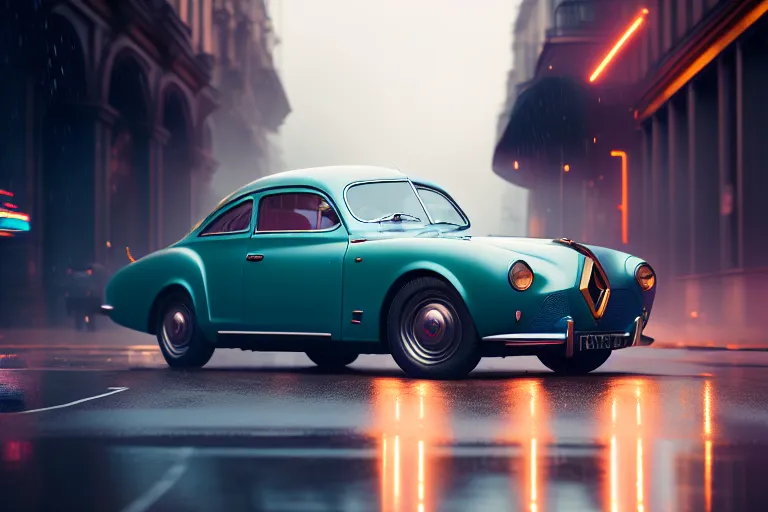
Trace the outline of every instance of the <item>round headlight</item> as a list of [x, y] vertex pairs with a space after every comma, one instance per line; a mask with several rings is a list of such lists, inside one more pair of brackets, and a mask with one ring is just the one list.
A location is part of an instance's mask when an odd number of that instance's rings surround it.
[[509, 282], [514, 289], [520, 291], [525, 291], [533, 284], [534, 274], [528, 265], [521, 261], [519, 261], [513, 264], [509, 272]]
[[635, 276], [638, 283], [643, 291], [648, 291], [652, 289], [655, 285], [655, 280], [656, 276], [652, 268], [647, 264], [640, 264], [635, 272]]

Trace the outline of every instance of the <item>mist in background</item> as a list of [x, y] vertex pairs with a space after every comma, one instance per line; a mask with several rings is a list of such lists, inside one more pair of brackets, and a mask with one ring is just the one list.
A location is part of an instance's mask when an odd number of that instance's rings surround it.
[[527, 210], [526, 192], [496, 177], [490, 169], [498, 116], [506, 96], [506, 77], [512, 65], [512, 26], [520, 0], [485, 0], [476, 3], [460, 0], [280, 0], [270, 2], [270, 13], [281, 42], [274, 55], [293, 110], [280, 133], [282, 166], [288, 169], [341, 164], [357, 164], [394, 166], [415, 176], [440, 182], [455, 198], [471, 217], [477, 234], [508, 232], [509, 220], [502, 220], [502, 214], [519, 217], [518, 225], [523, 226]]

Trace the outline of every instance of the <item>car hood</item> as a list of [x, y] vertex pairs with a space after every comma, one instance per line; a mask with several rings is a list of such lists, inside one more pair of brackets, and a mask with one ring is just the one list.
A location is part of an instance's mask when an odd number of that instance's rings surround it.
[[[527, 256], [543, 259], [555, 263], [567, 254], [572, 254], [576, 250], [567, 245], [551, 239], [545, 239], [514, 237], [469, 237], [470, 243], [489, 245]], [[626, 274], [625, 263], [632, 255], [619, 251], [603, 247], [584, 244], [580, 244], [592, 252], [605, 270], [609, 277]]]
[[525, 256], [542, 259], [555, 263], [561, 258], [573, 255], [574, 249], [550, 239], [540, 239], [534, 238], [512, 237], [480, 236], [466, 237], [471, 244], [487, 245], [511, 251], [519, 254]]

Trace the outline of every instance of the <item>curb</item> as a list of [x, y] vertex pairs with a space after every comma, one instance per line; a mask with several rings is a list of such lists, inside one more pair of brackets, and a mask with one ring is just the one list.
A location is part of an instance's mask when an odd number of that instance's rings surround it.
[[98, 345], [30, 345], [26, 344], [14, 345], [6, 345], [0, 344], [0, 351], [24, 351], [47, 350], [62, 350], [66, 351], [73, 350], [80, 350], [104, 352], [111, 352], [120, 351], [124, 352], [131, 351], [150, 351], [154, 352], [159, 351], [158, 345], [140, 345], [120, 346]]
[[696, 351], [722, 351], [745, 352], [768, 352], [768, 346], [757, 345], [753, 346], [721, 345], [717, 346], [713, 345], [678, 344], [661, 344], [657, 343], [651, 348], [668, 349], [674, 349]]

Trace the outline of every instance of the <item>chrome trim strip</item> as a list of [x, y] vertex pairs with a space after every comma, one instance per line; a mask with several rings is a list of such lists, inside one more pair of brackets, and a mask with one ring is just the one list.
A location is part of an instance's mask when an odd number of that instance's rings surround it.
[[568, 358], [573, 357], [574, 349], [574, 323], [572, 319], [568, 319], [566, 322], [567, 326], [566, 333], [566, 357]]
[[566, 340], [566, 333], [516, 333], [514, 334], [505, 334], [488, 336], [481, 339], [484, 341], [506, 341], [514, 343], [517, 342], [550, 342], [557, 341], [559, 344]]
[[253, 235], [258, 235], [262, 236], [272, 234], [299, 233], [326, 233], [335, 231], [342, 226], [341, 222], [330, 228], [326, 228], [313, 230], [279, 230], [261, 231], [257, 230], [253, 232]]
[[225, 335], [251, 335], [274, 336], [291, 336], [314, 337], [332, 337], [331, 333], [298, 332], [266, 331], [218, 331], [218, 334]]
[[643, 321], [642, 316], [638, 316], [634, 322], [634, 327], [632, 347], [639, 346], [641, 342], [643, 326]]
[[407, 180], [415, 194], [420, 204], [427, 216], [427, 218], [430, 224], [434, 224], [434, 220], [430, 214], [429, 211], [423, 201], [419, 194], [417, 189], [413, 182], [408, 178]]

